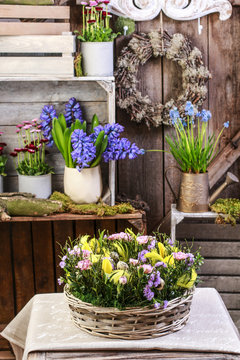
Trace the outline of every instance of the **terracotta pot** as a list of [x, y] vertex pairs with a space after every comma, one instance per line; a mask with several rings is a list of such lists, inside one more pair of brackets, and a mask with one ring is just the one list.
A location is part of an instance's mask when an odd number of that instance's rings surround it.
[[35, 194], [37, 198], [41, 198], [46, 199], [51, 195], [52, 191], [52, 183], [51, 174], [32, 176], [22, 175], [18, 174], [18, 182], [19, 192], [25, 192]]
[[81, 49], [83, 65], [83, 69], [84, 75], [89, 76], [102, 76], [100, 77], [109, 76], [113, 76], [113, 41], [109, 42], [81, 42]]
[[75, 168], [69, 168], [65, 166], [64, 175], [64, 193], [70, 197], [73, 201], [80, 204], [83, 203], [94, 203], [98, 202], [99, 198], [101, 197], [102, 191], [102, 183], [101, 170], [99, 166], [92, 168], [85, 168], [80, 172]]

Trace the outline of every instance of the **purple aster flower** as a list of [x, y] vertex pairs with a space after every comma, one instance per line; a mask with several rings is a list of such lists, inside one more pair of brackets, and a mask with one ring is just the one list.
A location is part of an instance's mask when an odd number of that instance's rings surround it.
[[166, 300], [164, 300], [163, 306], [164, 310], [168, 305], [168, 301]]
[[143, 292], [144, 296], [146, 297], [148, 301], [151, 301], [152, 300], [154, 296], [154, 292], [152, 291], [151, 290], [149, 286], [147, 285], [146, 285]]
[[49, 141], [47, 145], [48, 147], [52, 147], [53, 143], [53, 139], [51, 134], [52, 126], [52, 120], [57, 117], [56, 112], [56, 111], [52, 105], [50, 106], [45, 105], [42, 110], [40, 117], [40, 123], [41, 129], [43, 133], [44, 138], [48, 139]]
[[78, 119], [82, 122], [83, 122], [81, 106], [80, 105], [73, 96], [72, 98], [70, 98], [68, 102], [65, 106], [65, 117], [68, 128], [71, 124], [72, 123], [77, 119]]
[[153, 287], [153, 282], [150, 280], [149, 279], [148, 284], [149, 288]]
[[157, 309], [159, 309], [160, 305], [160, 303], [156, 302], [154, 304], [154, 308]]
[[66, 265], [65, 261], [61, 261], [59, 264], [60, 267], [63, 268], [66, 266]]
[[138, 253], [138, 260], [142, 262], [143, 263], [145, 263], [147, 260], [144, 255], [150, 252], [147, 250], [142, 250], [142, 251]]
[[74, 150], [71, 153], [72, 158], [77, 164], [76, 168], [80, 171], [84, 168], [89, 167], [89, 163], [95, 158], [96, 154], [96, 148], [93, 143], [91, 137], [86, 134], [83, 130], [77, 129], [78, 130], [74, 130], [71, 136], [71, 140], [72, 146]]

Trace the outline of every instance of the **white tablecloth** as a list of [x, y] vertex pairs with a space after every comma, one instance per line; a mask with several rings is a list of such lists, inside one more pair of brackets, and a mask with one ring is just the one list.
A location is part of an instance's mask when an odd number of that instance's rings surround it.
[[4, 337], [12, 344], [18, 360], [22, 359], [26, 360], [29, 352], [35, 351], [68, 350], [90, 351], [101, 350], [140, 350], [185, 351], [214, 352], [240, 354], [240, 340], [239, 335], [230, 317], [220, 296], [216, 290], [211, 288], [204, 288], [195, 290], [189, 321], [183, 329], [175, 333], [164, 336], [156, 339], [140, 340], [119, 340], [96, 337], [83, 332], [76, 327], [72, 322], [66, 301], [63, 294], [49, 294], [35, 295], [22, 310], [4, 330], [1, 334]]

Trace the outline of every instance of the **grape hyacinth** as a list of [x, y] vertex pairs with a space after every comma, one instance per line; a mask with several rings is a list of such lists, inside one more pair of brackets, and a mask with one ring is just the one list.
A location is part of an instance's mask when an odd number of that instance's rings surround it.
[[79, 119], [81, 122], [82, 124], [83, 120], [81, 107], [80, 105], [74, 97], [71, 97], [68, 102], [65, 106], [65, 117], [67, 124], [68, 127], [70, 127], [73, 122], [77, 119]]
[[42, 110], [42, 112], [40, 116], [40, 126], [44, 137], [49, 141], [47, 145], [48, 147], [52, 147], [54, 142], [51, 134], [52, 126], [52, 121], [56, 116], [57, 118], [56, 111], [52, 105], [50, 106], [45, 105]]
[[74, 150], [71, 153], [71, 154], [73, 161], [76, 161], [77, 165], [76, 167], [78, 171], [81, 171], [82, 169], [90, 166], [89, 163], [95, 158], [96, 154], [96, 148], [93, 143], [91, 137], [89, 136], [82, 130], [77, 129], [73, 131], [71, 138], [72, 146]]

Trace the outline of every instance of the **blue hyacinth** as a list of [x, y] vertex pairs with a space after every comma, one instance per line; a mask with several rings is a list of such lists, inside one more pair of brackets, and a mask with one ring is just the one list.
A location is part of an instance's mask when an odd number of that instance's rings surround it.
[[68, 102], [65, 106], [65, 116], [66, 122], [68, 127], [70, 127], [73, 122], [77, 119], [78, 119], [82, 122], [83, 122], [81, 106], [80, 105], [73, 96], [72, 98], [70, 98]]
[[57, 118], [56, 111], [52, 105], [50, 106], [45, 105], [42, 110], [42, 112], [40, 116], [40, 121], [41, 129], [44, 137], [49, 140], [49, 143], [46, 145], [51, 148], [54, 142], [51, 134], [52, 126], [52, 121], [56, 116]]
[[82, 130], [76, 129], [78, 130], [74, 130], [72, 134], [71, 139], [72, 146], [74, 150], [71, 153], [72, 158], [77, 164], [76, 168], [80, 171], [84, 168], [89, 167], [89, 163], [95, 158], [96, 154], [96, 149], [90, 136], [89, 136]]

